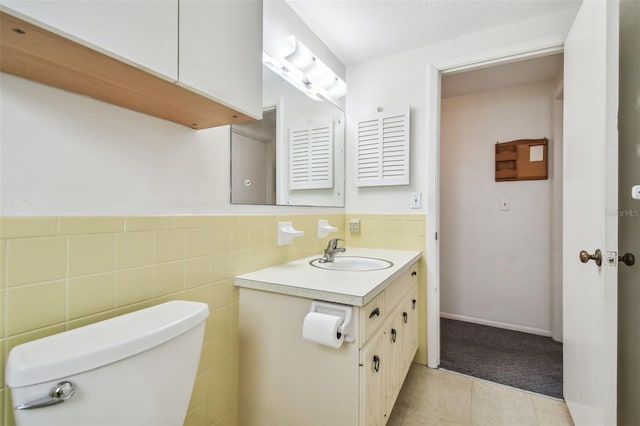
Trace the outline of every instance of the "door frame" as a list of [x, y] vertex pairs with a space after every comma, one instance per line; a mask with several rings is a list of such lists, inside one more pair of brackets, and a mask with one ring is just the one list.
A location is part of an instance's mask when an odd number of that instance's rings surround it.
[[427, 170], [425, 186], [427, 190], [427, 204], [426, 209], [427, 219], [426, 248], [427, 302], [427, 367], [438, 368], [440, 361], [440, 249], [439, 245], [440, 235], [440, 131], [441, 109], [441, 75], [448, 74], [488, 67], [562, 52], [566, 35], [556, 35], [514, 44], [447, 59], [428, 65], [426, 71], [427, 90], [426, 94], [428, 139], [427, 144]]

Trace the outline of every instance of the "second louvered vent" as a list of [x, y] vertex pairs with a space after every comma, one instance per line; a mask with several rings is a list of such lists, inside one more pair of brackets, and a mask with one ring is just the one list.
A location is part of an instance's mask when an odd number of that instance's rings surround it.
[[409, 184], [409, 138], [410, 120], [409, 107], [401, 111], [379, 113], [374, 116], [366, 118], [358, 122], [357, 147], [357, 185], [361, 187], [372, 186], [405, 185]]
[[302, 127], [291, 127], [289, 134], [289, 186], [291, 190], [333, 188], [333, 123], [314, 123], [314, 124]]

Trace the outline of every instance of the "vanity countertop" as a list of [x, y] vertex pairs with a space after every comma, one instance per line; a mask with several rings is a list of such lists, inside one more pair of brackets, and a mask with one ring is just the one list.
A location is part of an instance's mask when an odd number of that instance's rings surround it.
[[410, 267], [422, 255], [419, 251], [355, 248], [348, 247], [345, 253], [334, 256], [357, 256], [378, 258], [387, 260], [393, 263], [392, 267], [386, 269], [370, 271], [342, 271], [322, 269], [310, 265], [311, 261], [320, 257], [320, 254], [263, 269], [235, 277], [234, 284], [239, 287], [247, 288], [307, 298], [358, 306], [363, 306], [367, 303]]

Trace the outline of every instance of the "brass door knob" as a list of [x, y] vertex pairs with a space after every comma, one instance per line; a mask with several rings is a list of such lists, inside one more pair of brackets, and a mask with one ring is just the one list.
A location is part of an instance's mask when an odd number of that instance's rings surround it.
[[625, 253], [624, 255], [620, 256], [619, 257], [619, 262], [621, 262], [628, 266], [633, 266], [635, 263], [635, 257], [633, 254], [629, 253]]
[[590, 255], [587, 251], [583, 250], [579, 252], [581, 253], [579, 255], [581, 263], [586, 263], [590, 260], [594, 260], [597, 266], [601, 266], [602, 262], [602, 254], [600, 249], [596, 249], [594, 254]]

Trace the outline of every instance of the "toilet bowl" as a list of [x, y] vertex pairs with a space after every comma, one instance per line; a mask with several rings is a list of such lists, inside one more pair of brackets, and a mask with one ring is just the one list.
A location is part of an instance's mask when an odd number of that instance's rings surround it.
[[183, 424], [194, 383], [200, 355], [206, 318], [209, 312], [207, 304], [185, 301], [173, 301], [23, 344], [12, 349], [7, 360], [6, 381], [10, 389], [15, 418], [17, 426], [61, 425], [72, 426], [175, 426]]

